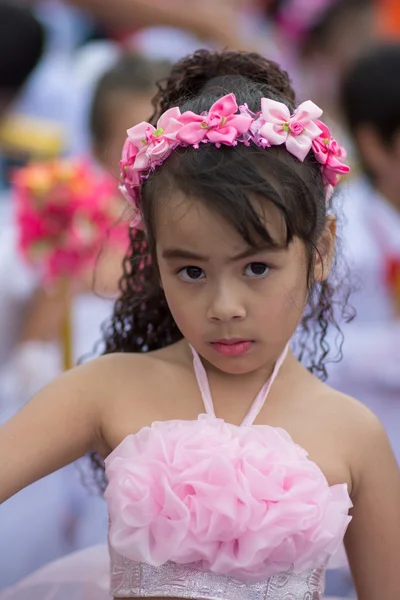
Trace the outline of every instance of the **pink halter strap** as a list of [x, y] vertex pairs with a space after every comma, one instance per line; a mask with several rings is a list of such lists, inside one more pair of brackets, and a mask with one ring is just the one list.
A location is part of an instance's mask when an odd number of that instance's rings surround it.
[[[266, 401], [271, 387], [274, 382], [285, 359], [288, 353], [289, 345], [287, 345], [276, 363], [272, 375], [263, 386], [258, 394], [240, 426], [251, 426], [254, 422], [260, 412]], [[215, 412], [208, 380], [207, 374], [200, 358], [194, 347], [190, 346], [193, 356], [194, 369], [196, 377], [206, 412], [211, 417], [216, 418]]]

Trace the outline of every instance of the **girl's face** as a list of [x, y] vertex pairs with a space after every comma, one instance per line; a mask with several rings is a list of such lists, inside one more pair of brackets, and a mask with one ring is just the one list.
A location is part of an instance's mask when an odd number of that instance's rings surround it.
[[[216, 212], [210, 211], [202, 202], [187, 198], [178, 191], [174, 197], [159, 204], [155, 231], [157, 257], [162, 285], [172, 314], [182, 334], [204, 359], [223, 372], [239, 374], [254, 371], [275, 360], [293, 334], [300, 320], [307, 301], [307, 256], [303, 245], [297, 238], [288, 248], [280, 250], [266, 247], [256, 250], [248, 245], [226, 220]], [[279, 244], [286, 240], [284, 222], [278, 210], [267, 202], [258, 205], [269, 232]]]

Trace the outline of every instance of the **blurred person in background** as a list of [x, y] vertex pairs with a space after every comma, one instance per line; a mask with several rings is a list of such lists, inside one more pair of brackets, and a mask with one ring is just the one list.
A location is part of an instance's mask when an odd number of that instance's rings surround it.
[[[79, 105], [79, 94], [73, 78], [74, 53], [90, 32], [90, 20], [83, 18], [82, 12], [57, 0], [48, 2], [26, 3], [21, 0], [1, 0], [4, 12], [8, 6], [9, 15], [1, 22], [2, 28], [8, 28], [8, 36], [13, 33], [13, 42], [5, 36], [2, 43], [8, 48], [9, 56], [16, 56], [24, 51], [23, 41], [26, 37], [21, 19], [16, 24], [15, 17], [18, 13], [29, 14], [43, 32], [44, 36], [41, 58], [6, 109], [0, 128], [0, 151], [2, 159], [3, 171], [0, 175], [3, 188], [8, 188], [12, 167], [22, 165], [31, 160], [42, 160], [79, 150], [76, 141], [76, 110]], [[8, 60], [8, 68], [13, 69], [13, 61]], [[14, 14], [14, 22], [11, 21], [10, 11]], [[26, 56], [35, 55], [27, 51]]]
[[376, 6], [375, 0], [259, 0], [267, 20], [264, 26], [265, 36], [268, 40], [267, 55], [282, 64], [289, 72], [298, 90], [299, 97], [304, 100], [312, 95], [318, 105], [324, 107], [327, 123], [333, 129], [333, 133], [347, 149], [349, 144], [341, 115], [338, 90], [341, 81], [353, 59], [374, 41], [377, 31], [375, 26]]
[[[91, 496], [81, 483], [78, 470], [72, 466], [42, 480], [0, 508], [1, 533], [0, 540], [0, 589], [11, 584], [46, 562], [71, 551], [106, 540], [107, 531], [107, 513], [105, 504], [100, 497]], [[3, 422], [38, 390], [62, 371], [61, 349], [59, 343], [63, 305], [63, 297], [37, 285], [36, 278], [18, 255], [16, 227], [11, 225], [0, 240], [0, 276], [2, 283], [3, 308], [0, 316], [5, 328], [14, 320], [13, 339], [1, 340], [3, 363], [0, 369], [0, 417]], [[99, 166], [115, 176], [115, 188], [117, 193], [116, 165], [119, 161], [121, 147], [126, 135], [126, 130], [132, 122], [146, 119], [152, 111], [151, 99], [155, 91], [155, 80], [168, 74], [169, 64], [156, 63], [134, 54], [120, 57], [114, 66], [101, 77], [95, 89], [90, 117], [93, 155]], [[90, 354], [100, 335], [100, 325], [110, 316], [125, 247], [119, 252], [105, 244], [93, 275], [89, 274], [73, 300], [74, 357], [76, 361], [84, 355]], [[31, 522], [32, 506], [41, 507], [41, 518]], [[21, 283], [17, 290], [16, 281]]]
[[354, 59], [361, 53], [370, 47], [376, 38], [377, 32], [375, 25], [375, 0], [312, 0], [326, 7], [318, 12], [314, 21], [309, 23], [299, 41], [299, 58], [300, 92], [303, 97], [311, 95], [316, 98], [316, 103], [322, 106], [330, 121], [336, 128], [344, 126], [339, 96], [340, 85]]
[[[265, 19], [261, 9], [260, 0], [204, 0], [189, 0], [189, 3], [181, 0], [146, 2], [142, 0], [130, 4], [125, 13], [117, 12], [106, 20], [105, 16], [109, 8], [99, 1], [75, 0], [75, 4], [82, 6], [86, 5], [92, 8], [91, 16], [98, 16], [96, 38], [114, 40], [126, 47], [136, 50], [154, 60], [165, 59], [174, 61], [194, 52], [200, 47], [212, 49], [222, 47], [261, 51], [270, 47], [269, 38], [265, 36]], [[121, 26], [120, 14], [123, 14], [123, 21]], [[189, 5], [191, 14], [186, 10]]]
[[[251, 42], [243, 33], [242, 18], [244, 8], [255, 0], [191, 0], [191, 8], [188, 12], [185, 0], [164, 0], [155, 4], [144, 0], [119, 0], [111, 3], [106, 0], [17, 0], [18, 4], [30, 6], [46, 29], [47, 39], [44, 57], [39, 67], [29, 81], [13, 109], [13, 119], [9, 126], [8, 137], [17, 148], [19, 161], [34, 154], [35, 158], [45, 158], [61, 153], [71, 155], [87, 151], [87, 139], [82, 138], [80, 116], [82, 109], [81, 91], [75, 78], [76, 53], [91, 39], [114, 41], [116, 45], [135, 49], [153, 59], [166, 58], [175, 60], [201, 46], [216, 47], [247, 47]], [[23, 143], [19, 133], [27, 128], [27, 123], [33, 131]]]
[[124, 32], [132, 28], [141, 29], [153, 26], [166, 26], [189, 31], [202, 41], [211, 41], [220, 46], [236, 49], [241, 48], [244, 42], [242, 38], [240, 18], [242, 8], [255, 0], [189, 0], [173, 0], [150, 2], [146, 0], [116, 0], [111, 4], [106, 0], [70, 0], [70, 2], [87, 10], [99, 21], [103, 23], [109, 28], [114, 28]]
[[[241, 46], [240, 21], [239, 16], [241, 7], [251, 0], [190, 0], [190, 11], [187, 0], [165, 0], [161, 2], [150, 2], [146, 0], [115, 0], [111, 2], [107, 0], [69, 0], [64, 3], [78, 7], [98, 23], [112, 36], [118, 33], [122, 35], [136, 30], [154, 26], [162, 26], [182, 29], [190, 32], [203, 41], [212, 41], [219, 46], [235, 48]], [[54, 0], [19, 0], [32, 5], [37, 4], [51, 5]]]
[[[344, 339], [342, 360], [329, 366], [329, 385], [354, 396], [364, 403], [379, 417], [387, 433], [400, 466], [400, 158], [400, 81], [394, 74], [400, 71], [400, 43], [379, 45], [365, 52], [349, 66], [338, 95], [340, 99], [340, 109], [353, 141], [360, 167], [357, 176], [350, 179], [343, 193], [343, 226], [341, 243], [354, 291], [349, 301], [356, 311], [356, 318], [351, 323], [342, 325]], [[329, 573], [327, 589], [332, 593], [356, 598], [348, 569]]]
[[134, 53], [129, 53], [120, 57], [116, 62], [99, 80], [94, 93], [89, 122], [92, 144], [92, 153], [100, 165], [108, 171], [119, 182], [119, 164], [122, 148], [126, 138], [126, 131], [130, 123], [147, 120], [153, 111], [151, 101], [156, 91], [155, 82], [167, 76], [171, 65], [166, 61], [152, 61]]
[[[12, 107], [20, 96], [25, 85], [42, 58], [46, 43], [46, 36], [44, 28], [32, 12], [10, 1], [0, 0], [0, 156], [3, 149], [3, 135], [5, 119]], [[5, 199], [3, 194], [0, 198], [0, 231], [7, 219]], [[5, 163], [0, 159], [0, 189], [2, 188], [1, 181]]]
[[[0, 0], [0, 129], [1, 130], [10, 108], [16, 101], [28, 79], [40, 61], [45, 45], [45, 31], [41, 24], [29, 10], [4, 0]], [[4, 316], [7, 311], [6, 306], [2, 304], [6, 302], [3, 281], [0, 296], [0, 366], [4, 363], [16, 334], [14, 324], [7, 321], [8, 317]], [[0, 257], [1, 262], [3, 263], [9, 228], [11, 224], [12, 214], [8, 193], [3, 192], [0, 201], [0, 242], [4, 243]], [[6, 285], [14, 285], [13, 277]]]
[[298, 90], [299, 98], [304, 100], [312, 95], [318, 105], [323, 107], [327, 123], [340, 143], [348, 149], [350, 163], [353, 156], [353, 151], [347, 135], [339, 101], [339, 85], [349, 66], [356, 56], [371, 45], [379, 32], [375, 22], [377, 13], [375, 0], [261, 0], [264, 4], [264, 10], [269, 24], [265, 34], [272, 39], [273, 56], [288, 69]]
[[349, 182], [346, 194], [349, 200], [345, 204], [344, 249], [357, 290], [351, 299], [358, 316], [353, 323], [345, 327], [344, 360], [332, 368], [332, 384], [347, 393], [353, 393], [373, 410], [385, 425], [399, 464], [400, 460], [400, 170], [400, 80], [394, 75], [400, 71], [400, 43], [377, 46], [360, 57], [348, 71], [341, 90], [342, 110], [357, 149], [361, 171], [357, 179]]
[[[10, 514], [0, 507], [1, 534], [0, 539], [0, 589], [18, 579], [21, 575], [41, 564], [34, 557], [42, 554], [43, 560], [54, 555], [55, 545], [60, 545], [60, 521], [63, 499], [62, 482], [58, 474], [54, 474], [50, 479], [39, 483], [30, 492], [28, 505], [25, 496], [13, 503], [13, 509], [20, 518], [19, 524], [22, 531], [28, 532], [35, 526], [27, 512], [35, 504], [41, 516], [48, 516], [49, 531], [44, 536], [41, 528], [32, 548], [25, 541], [21, 544], [15, 540], [15, 530], [12, 537], [8, 536], [7, 528]], [[43, 27], [30, 11], [13, 3], [1, 0], [0, 5], [0, 129], [3, 129], [5, 116], [16, 101], [28, 79], [40, 61], [45, 45], [45, 32]], [[16, 333], [13, 323], [7, 322], [10, 315], [6, 289], [11, 287], [15, 291], [19, 286], [17, 272], [7, 273], [1, 281], [0, 294], [0, 365], [4, 364]], [[0, 272], [7, 257], [8, 230], [11, 225], [10, 205], [3, 191], [0, 200], [0, 242], [2, 249], [0, 253]], [[6, 420], [10, 414], [10, 407], [6, 405], [3, 387], [0, 382], [0, 422]], [[15, 545], [26, 550], [19, 555], [13, 553]], [[24, 286], [28, 283], [22, 279], [20, 285]], [[20, 565], [20, 560], [26, 564]]]
[[45, 35], [44, 28], [29, 10], [4, 0], [0, 0], [0, 52], [2, 59], [0, 63], [0, 114], [2, 114], [16, 98], [30, 75], [39, 62], [45, 46]]
[[[38, 131], [37, 136], [43, 146], [44, 132], [58, 132], [59, 141], [54, 148], [49, 148], [47, 153], [34, 152], [34, 158], [39, 159], [56, 156], [60, 154], [72, 154], [83, 150], [78, 144], [76, 133], [77, 129], [76, 114], [79, 107], [80, 99], [74, 76], [75, 53], [80, 46], [84, 44], [92, 29], [92, 22], [79, 10], [72, 6], [58, 0], [45, 1], [31, 3], [35, 15], [45, 29], [46, 35], [46, 44], [42, 60], [25, 86], [12, 111], [15, 119], [27, 121]], [[18, 139], [16, 144], [22, 144]]]

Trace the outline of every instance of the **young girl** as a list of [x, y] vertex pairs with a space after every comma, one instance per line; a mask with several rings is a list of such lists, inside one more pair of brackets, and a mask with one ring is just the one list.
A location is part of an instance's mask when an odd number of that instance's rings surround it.
[[[39, 393], [0, 433], [0, 499], [5, 500], [28, 484], [93, 450], [95, 465], [105, 458], [106, 492], [110, 521], [111, 595], [115, 598], [166, 597], [229, 600], [237, 599], [316, 600], [323, 598], [325, 566], [344, 538], [360, 600], [397, 600], [400, 596], [398, 558], [400, 551], [400, 474], [378, 419], [356, 401], [327, 387], [311, 373], [323, 373], [329, 348], [323, 343], [333, 310], [329, 276], [335, 242], [335, 219], [329, 209], [330, 187], [346, 169], [342, 150], [319, 119], [322, 111], [309, 100], [295, 110], [295, 98], [286, 74], [275, 64], [255, 54], [201, 51], [177, 64], [157, 99], [157, 127], [142, 123], [130, 129], [121, 164], [124, 192], [135, 208], [135, 223], [144, 230], [133, 229], [130, 255], [125, 259], [121, 290], [106, 337], [107, 355], [73, 369]], [[300, 323], [313, 334], [308, 370], [287, 347]], [[44, 575], [8, 594], [5, 598], [45, 598]], [[80, 555], [76, 580], [93, 570], [93, 554]], [[49, 598], [85, 598], [84, 589], [65, 594], [61, 585]], [[64, 568], [65, 579], [74, 580], [70, 564]], [[322, 353], [319, 359], [315, 341], [318, 335]], [[46, 574], [54, 589], [55, 574]]]

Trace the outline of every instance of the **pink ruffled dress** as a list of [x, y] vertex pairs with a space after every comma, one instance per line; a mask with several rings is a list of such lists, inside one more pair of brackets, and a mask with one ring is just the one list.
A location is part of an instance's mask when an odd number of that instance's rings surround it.
[[[57, 562], [0, 595], [0, 600], [65, 600], [106, 600], [106, 586], [114, 598], [169, 597], [205, 600], [319, 600], [323, 598], [326, 567], [330, 557], [340, 548], [350, 518], [348, 514], [352, 504], [345, 484], [330, 486], [320, 468], [308, 459], [306, 451], [294, 443], [286, 431], [275, 427], [253, 424], [263, 405], [286, 354], [286, 350], [278, 361], [273, 374], [260, 391], [241, 426], [235, 426], [216, 418], [205, 369], [193, 348], [195, 371], [206, 411], [194, 421], [177, 421], [156, 422], [125, 438], [105, 460], [109, 483], [106, 493], [110, 519], [109, 541], [110, 571], [105, 568], [105, 551], [99, 548], [85, 551], [92, 560], [85, 570], [85, 552]], [[80, 578], [74, 576], [74, 571], [80, 571]]]

